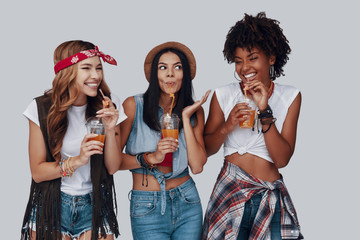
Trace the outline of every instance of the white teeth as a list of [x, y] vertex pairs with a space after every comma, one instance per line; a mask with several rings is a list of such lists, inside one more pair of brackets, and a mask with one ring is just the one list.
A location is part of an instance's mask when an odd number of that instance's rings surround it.
[[255, 76], [256, 74], [255, 73], [251, 73], [251, 74], [244, 75], [245, 78], [249, 78]]
[[98, 85], [95, 83], [88, 83], [87, 85], [91, 87], [96, 87]]

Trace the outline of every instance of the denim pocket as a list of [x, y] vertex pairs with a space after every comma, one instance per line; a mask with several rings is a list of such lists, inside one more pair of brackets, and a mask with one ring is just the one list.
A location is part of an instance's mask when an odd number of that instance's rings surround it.
[[145, 216], [149, 214], [154, 210], [155, 210], [156, 205], [156, 201], [155, 197], [136, 196], [132, 195], [130, 203], [131, 215], [131, 217], [140, 217]]
[[189, 204], [196, 204], [200, 203], [200, 198], [197, 190], [195, 186], [193, 186], [186, 191], [181, 194], [184, 201]]

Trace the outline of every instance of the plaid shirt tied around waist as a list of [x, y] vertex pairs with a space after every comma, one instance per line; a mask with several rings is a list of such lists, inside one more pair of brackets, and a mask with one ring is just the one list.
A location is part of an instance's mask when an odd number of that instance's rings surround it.
[[205, 216], [202, 235], [201, 239], [205, 240], [218, 240], [222, 239], [231, 240], [236, 240], [239, 231], [244, 210], [245, 204], [252, 196], [259, 193], [263, 193], [262, 199], [249, 236], [249, 240], [260, 240], [271, 239], [271, 232], [269, 227], [275, 210], [276, 202], [280, 200], [281, 216], [281, 235], [283, 239], [303, 239], [300, 228], [295, 209], [282, 178], [273, 182], [262, 181], [250, 175], [234, 164], [224, 161], [224, 165], [220, 173], [209, 201]]

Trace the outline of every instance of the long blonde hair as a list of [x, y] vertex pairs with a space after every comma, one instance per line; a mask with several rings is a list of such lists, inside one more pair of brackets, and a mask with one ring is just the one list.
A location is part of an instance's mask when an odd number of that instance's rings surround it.
[[[75, 64], [59, 71], [56, 75], [52, 83], [52, 89], [48, 90], [45, 94], [52, 98], [52, 102], [47, 119], [47, 127], [49, 142], [53, 157], [59, 162], [61, 159], [60, 151], [66, 131], [68, 126], [67, 111], [75, 101], [79, 94], [79, 89], [75, 80], [77, 73], [78, 66]], [[95, 45], [89, 42], [78, 40], [73, 41], [68, 41], [61, 44], [54, 50], [54, 65], [60, 61], [81, 51], [85, 50], [94, 49]], [[102, 99], [100, 95], [95, 96], [97, 97], [86, 97], [88, 98], [86, 113], [86, 118], [96, 115], [96, 111], [102, 108]], [[103, 78], [99, 86], [106, 96], [110, 96], [110, 90]]]

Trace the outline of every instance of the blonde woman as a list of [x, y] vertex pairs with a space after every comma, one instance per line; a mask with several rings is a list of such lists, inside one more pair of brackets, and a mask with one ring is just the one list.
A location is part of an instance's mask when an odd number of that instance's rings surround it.
[[[101, 58], [108, 63], [117, 65], [115, 59], [102, 53], [93, 43], [82, 41], [67, 41], [57, 47], [54, 53], [55, 75], [52, 88], [39, 97], [35, 98], [24, 112], [29, 121], [29, 156], [32, 179], [30, 196], [23, 221], [22, 239], [99, 239], [112, 239], [119, 234], [117, 221], [114, 211], [114, 187], [112, 175], [112, 167], [121, 163], [122, 156], [120, 146], [120, 122], [126, 118], [119, 100], [115, 95], [111, 95], [104, 78]], [[97, 134], [87, 134], [85, 123], [89, 117], [97, 117], [103, 121], [106, 139], [104, 145], [101, 141], [91, 140]], [[103, 100], [108, 104], [109, 108], [103, 108]], [[107, 97], [103, 98], [99, 90]]]

